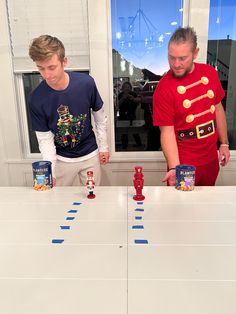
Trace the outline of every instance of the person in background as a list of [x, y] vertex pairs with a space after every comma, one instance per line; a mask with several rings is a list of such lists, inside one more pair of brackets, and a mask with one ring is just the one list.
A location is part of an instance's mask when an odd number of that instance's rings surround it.
[[136, 118], [136, 111], [137, 107], [140, 102], [140, 97], [138, 97], [137, 93], [132, 90], [132, 86], [130, 82], [127, 81], [122, 84], [121, 92], [118, 94], [119, 114], [119, 120], [129, 120], [132, 127], [133, 122]]
[[[105, 165], [109, 160], [109, 154], [107, 140], [107, 118], [104, 111], [103, 102], [100, 96], [93, 78], [88, 74], [72, 72], [66, 72], [67, 59], [63, 43], [58, 38], [48, 35], [42, 35], [33, 39], [29, 48], [29, 56], [35, 63], [40, 73], [44, 80], [39, 85], [30, 95], [28, 100], [31, 118], [32, 127], [36, 134], [40, 151], [44, 160], [52, 161], [53, 185], [64, 186], [79, 184], [86, 185], [87, 175], [88, 170], [93, 171], [96, 186], [100, 184], [101, 176], [101, 171], [100, 164]], [[97, 133], [97, 141], [91, 122], [91, 112], [93, 116]]]
[[[118, 119], [121, 120], [128, 120], [131, 128], [133, 125], [133, 121], [136, 120], [136, 110], [141, 99], [140, 98], [137, 93], [133, 91], [132, 85], [130, 82], [126, 81], [122, 84], [121, 92], [118, 95], [118, 103], [119, 115]], [[128, 146], [128, 141], [129, 141], [127, 132], [121, 135], [122, 146], [125, 150]], [[137, 146], [142, 146], [142, 144], [140, 136], [138, 133], [134, 133], [133, 136]]]
[[160, 142], [160, 130], [158, 126], [154, 126], [153, 123], [153, 110], [152, 106], [153, 100], [153, 96], [155, 89], [156, 86], [162, 77], [161, 75], [157, 75], [150, 71], [146, 69], [142, 70], [145, 83], [142, 88], [141, 95], [141, 108], [143, 109], [144, 115], [144, 122], [145, 120], [144, 128], [146, 129], [147, 133], [147, 140], [146, 151], [156, 151], [160, 150], [161, 145]]
[[[161, 135], [161, 144], [163, 152], [167, 162], [168, 171], [163, 179], [169, 185], [175, 185], [175, 167], [180, 164], [189, 164], [196, 166], [195, 185], [201, 185], [210, 186], [215, 184], [219, 171], [219, 165], [224, 166], [228, 163], [230, 156], [225, 113], [221, 102], [224, 97], [224, 93], [217, 73], [212, 66], [195, 62], [199, 51], [197, 47], [197, 37], [194, 29], [190, 27], [178, 28], [171, 37], [168, 46], [168, 60], [170, 69], [160, 81], [155, 90], [153, 98], [153, 124], [160, 127]], [[219, 154], [217, 150], [218, 145], [219, 141]]]

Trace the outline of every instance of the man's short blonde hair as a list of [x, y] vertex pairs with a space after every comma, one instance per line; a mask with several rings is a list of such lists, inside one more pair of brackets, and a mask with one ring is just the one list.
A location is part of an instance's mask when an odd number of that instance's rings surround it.
[[63, 44], [58, 38], [50, 36], [51, 35], [42, 35], [38, 37], [33, 39], [30, 45], [29, 50], [29, 54], [30, 58], [34, 61], [43, 61], [48, 59], [54, 55], [56, 54], [61, 62], [63, 62], [65, 57], [65, 49]]

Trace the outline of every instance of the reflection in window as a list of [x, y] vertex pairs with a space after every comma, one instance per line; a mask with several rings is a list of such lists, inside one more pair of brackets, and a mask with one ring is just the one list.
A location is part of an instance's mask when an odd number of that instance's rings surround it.
[[28, 104], [27, 100], [30, 94], [39, 84], [43, 79], [39, 73], [27, 73], [22, 75], [23, 79], [24, 90], [26, 102], [26, 110], [28, 125], [28, 132], [30, 144], [30, 153], [39, 153], [39, 151], [37, 139], [34, 131], [32, 130], [31, 125], [31, 121]]
[[167, 51], [167, 47], [170, 36], [177, 27], [182, 26], [182, 1], [178, 0], [167, 0], [162, 2], [154, 0], [148, 0], [144, 1], [136, 0], [111, 0], [112, 20], [113, 90], [114, 99], [115, 127], [115, 147], [116, 151], [155, 151], [160, 150], [160, 133], [159, 128], [152, 125], [152, 96], [156, 86], [163, 75], [168, 70]]
[[208, 38], [207, 63], [211, 64], [216, 67], [220, 79], [226, 95], [222, 102], [226, 112], [230, 147], [230, 149], [236, 149], [236, 61], [235, 63], [236, 33], [235, 25], [236, 19], [236, 4], [234, 0], [211, 0], [210, 3], [209, 30]]

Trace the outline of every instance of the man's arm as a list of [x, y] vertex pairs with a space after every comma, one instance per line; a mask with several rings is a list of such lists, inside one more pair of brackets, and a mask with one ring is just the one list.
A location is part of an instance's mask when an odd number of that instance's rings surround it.
[[220, 103], [215, 106], [216, 112], [216, 122], [219, 140], [220, 141], [219, 154], [219, 160], [221, 165], [224, 166], [228, 163], [230, 156], [229, 145], [227, 131], [227, 125], [225, 113], [224, 109], [221, 103]]
[[99, 152], [100, 162], [101, 164], [105, 164], [108, 163], [110, 155], [109, 152], [108, 148], [107, 133], [107, 117], [103, 108], [103, 106], [100, 110], [96, 111], [92, 111], [92, 113], [94, 117], [95, 126], [97, 135], [97, 139]]
[[175, 185], [175, 172], [174, 170], [176, 166], [180, 164], [179, 157], [179, 156], [175, 133], [174, 126], [160, 126], [161, 136], [161, 147], [167, 162], [168, 171], [163, 179], [163, 182], [168, 182], [168, 184], [172, 186]]
[[42, 155], [43, 160], [51, 161], [52, 163], [52, 170], [53, 182], [53, 186], [57, 185], [56, 184], [55, 169], [56, 159], [56, 150], [54, 142], [54, 135], [51, 131], [45, 132], [43, 132], [35, 131], [39, 146], [39, 149]]

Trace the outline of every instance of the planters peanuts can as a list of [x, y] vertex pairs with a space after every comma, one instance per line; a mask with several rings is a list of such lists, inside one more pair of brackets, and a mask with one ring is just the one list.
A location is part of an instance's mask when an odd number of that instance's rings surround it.
[[191, 191], [194, 189], [195, 179], [195, 172], [196, 168], [194, 166], [190, 165], [183, 164], [181, 165], [176, 166], [176, 189], [184, 191]]
[[53, 185], [52, 183], [52, 179], [51, 162], [49, 161], [38, 161], [33, 163], [32, 162], [33, 176], [33, 186], [35, 190], [42, 191], [46, 190], [51, 189]]

